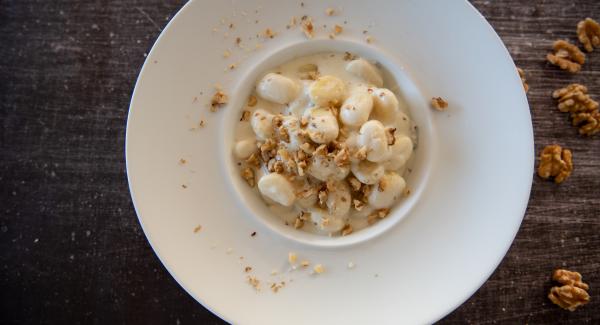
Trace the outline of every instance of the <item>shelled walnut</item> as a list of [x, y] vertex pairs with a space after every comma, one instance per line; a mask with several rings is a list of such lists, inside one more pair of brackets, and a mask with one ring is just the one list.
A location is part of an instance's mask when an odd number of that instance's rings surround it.
[[587, 292], [589, 286], [582, 282], [582, 277], [580, 273], [566, 270], [564, 269], [558, 269], [553, 272], [552, 278], [563, 286], [555, 286], [551, 288], [548, 297], [552, 302], [562, 308], [570, 311], [574, 311], [579, 307], [589, 302], [590, 298], [589, 294]]
[[540, 162], [538, 168], [538, 175], [544, 179], [554, 178], [555, 183], [562, 183], [571, 173], [573, 169], [571, 150], [565, 149], [564, 150], [558, 145], [549, 145], [544, 148], [540, 155]]
[[600, 24], [591, 18], [587, 18], [581, 21], [577, 25], [577, 33], [579, 41], [582, 43], [587, 52], [592, 52], [595, 47], [600, 47]]
[[580, 134], [590, 136], [600, 132], [600, 120], [599, 103], [593, 100], [587, 93], [587, 88], [580, 84], [570, 84], [568, 86], [553, 92], [553, 97], [559, 101], [558, 108], [561, 112], [568, 112], [571, 116], [573, 125], [579, 127]]
[[559, 66], [561, 69], [566, 70], [571, 73], [576, 73], [580, 71], [581, 65], [585, 63], [585, 54], [574, 45], [564, 40], [558, 40], [554, 42], [553, 47], [554, 53], [547, 54], [547, 59], [551, 64]]

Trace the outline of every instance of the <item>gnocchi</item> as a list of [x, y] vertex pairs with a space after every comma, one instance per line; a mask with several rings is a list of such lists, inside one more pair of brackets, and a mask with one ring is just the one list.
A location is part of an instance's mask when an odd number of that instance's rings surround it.
[[305, 231], [323, 235], [336, 236], [348, 235], [372, 224], [372, 216], [390, 208], [400, 200], [407, 186], [403, 174], [411, 162], [416, 136], [414, 124], [408, 115], [404, 102], [386, 86], [378, 67], [363, 58], [346, 61], [343, 54], [323, 53], [295, 59], [264, 75], [257, 83], [252, 96], [259, 98], [252, 106], [243, 108], [250, 111], [250, 120], [241, 120], [236, 132], [232, 155], [239, 165], [243, 181], [257, 185], [258, 193], [283, 223]]

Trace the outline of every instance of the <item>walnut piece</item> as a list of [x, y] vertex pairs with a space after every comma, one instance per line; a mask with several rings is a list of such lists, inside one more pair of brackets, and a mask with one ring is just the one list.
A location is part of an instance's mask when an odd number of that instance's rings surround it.
[[554, 183], [562, 183], [571, 173], [573, 169], [571, 150], [565, 149], [564, 150], [558, 145], [549, 145], [544, 148], [540, 154], [540, 162], [538, 168], [538, 175], [544, 179], [554, 178]]
[[247, 167], [243, 169], [241, 173], [242, 178], [245, 180], [250, 187], [254, 187], [256, 185], [254, 171], [249, 167]]
[[342, 167], [349, 164], [350, 162], [350, 158], [348, 150], [349, 149], [343, 148], [335, 155], [334, 160], [335, 164], [339, 167]]
[[249, 121], [251, 117], [251, 113], [250, 111], [244, 110], [242, 113], [241, 118], [240, 116], [240, 121]]
[[587, 18], [581, 21], [577, 25], [577, 33], [579, 41], [582, 43], [587, 52], [592, 52], [594, 49], [594, 47], [600, 47], [600, 24], [591, 18]]
[[222, 91], [221, 90], [217, 90], [213, 96], [211, 100], [211, 106], [210, 111], [214, 112], [219, 108], [228, 103], [228, 96]]
[[341, 233], [342, 236], [346, 236], [352, 233], [353, 231], [353, 229], [351, 225], [349, 224], [347, 224], [342, 228]]
[[393, 146], [395, 142], [395, 138], [394, 134], [396, 130], [396, 128], [386, 128], [385, 131], [386, 136], [387, 140], [387, 144], [390, 146]]
[[441, 111], [445, 110], [448, 106], [448, 104], [445, 100], [440, 97], [433, 97], [431, 100], [431, 106], [436, 109], [436, 110]]
[[305, 17], [302, 17], [301, 27], [304, 33], [307, 38], [313, 38], [314, 36], [314, 27], [312, 23], [312, 19], [309, 17], [303, 16]]
[[566, 87], [557, 90], [553, 92], [553, 97], [559, 101], [558, 108], [561, 112], [569, 112], [571, 116], [573, 125], [579, 127], [580, 134], [590, 136], [600, 132], [600, 120], [599, 103], [593, 100], [587, 93], [587, 88], [580, 84], [571, 84]]
[[517, 67], [517, 71], [522, 82], [525, 93], [527, 93], [529, 89], [529, 85], [526, 83], [526, 79], [525, 74], [523, 69]]
[[248, 99], [247, 104], [249, 107], [253, 107], [256, 106], [257, 102], [257, 98], [253, 95], [250, 95]]
[[580, 273], [562, 269], [558, 269], [553, 272], [552, 278], [563, 286], [556, 286], [552, 287], [547, 297], [555, 304], [570, 311], [574, 311], [579, 307], [589, 302], [590, 297], [586, 290], [590, 289], [588, 285], [582, 282], [582, 277]]
[[553, 47], [554, 53], [547, 54], [547, 59], [551, 64], [559, 66], [562, 69], [567, 71], [571, 73], [576, 73], [580, 71], [582, 65], [585, 61], [585, 54], [576, 46], [564, 40], [558, 40], [554, 42]]

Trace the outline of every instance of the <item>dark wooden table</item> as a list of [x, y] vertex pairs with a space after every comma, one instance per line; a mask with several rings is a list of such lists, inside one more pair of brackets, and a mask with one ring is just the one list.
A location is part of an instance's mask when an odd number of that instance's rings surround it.
[[[0, 119], [2, 126], [0, 141], [0, 298], [0, 323], [110, 324], [221, 323], [219, 319], [197, 303], [180, 288], [160, 263], [146, 241], [132, 207], [125, 174], [124, 149], [125, 122], [132, 89], [145, 55], [164, 26], [182, 5], [184, 1], [134, 0], [64, 0], [58, 1], [0, 0]], [[563, 38], [575, 41], [575, 26], [580, 19], [589, 16], [600, 20], [600, 1], [521, 1], [473, 1], [475, 5], [491, 23], [504, 41], [518, 66], [525, 69], [531, 89], [528, 95], [532, 112], [537, 153], [546, 144], [557, 143], [573, 150], [575, 168], [571, 177], [560, 186], [535, 178], [528, 210], [518, 235], [505, 259], [490, 279], [472, 298], [442, 321], [449, 324], [482, 323], [538, 324], [547, 323], [600, 323], [600, 135], [590, 139], [579, 136], [565, 114], [558, 112], [550, 94], [555, 89], [572, 82], [585, 83], [596, 100], [600, 100], [600, 48], [590, 55], [580, 74], [570, 75], [546, 64], [544, 57], [554, 39]], [[557, 267], [565, 267], [579, 271], [590, 286], [591, 303], [573, 313], [559, 309], [547, 300], [551, 270]]]

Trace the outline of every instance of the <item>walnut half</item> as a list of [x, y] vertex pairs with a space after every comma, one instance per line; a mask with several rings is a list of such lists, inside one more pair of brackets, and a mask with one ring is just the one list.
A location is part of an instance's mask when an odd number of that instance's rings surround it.
[[544, 148], [540, 154], [540, 162], [538, 168], [538, 175], [544, 179], [554, 178], [555, 183], [562, 183], [571, 173], [573, 169], [571, 150], [565, 149], [564, 150], [558, 145], [549, 145]]
[[571, 73], [576, 73], [580, 71], [582, 65], [585, 61], [585, 54], [574, 45], [564, 40], [558, 40], [554, 42], [553, 47], [554, 53], [547, 54], [547, 59], [551, 64], [559, 66], [562, 69], [567, 71]]
[[587, 52], [592, 52], [594, 49], [594, 47], [600, 47], [600, 24], [591, 18], [587, 18], [581, 21], [577, 25], [577, 33], [579, 41], [583, 44]]
[[551, 288], [548, 297], [552, 302], [562, 308], [570, 311], [574, 311], [579, 307], [589, 302], [590, 297], [586, 290], [588, 290], [589, 286], [582, 282], [582, 277], [580, 273], [557, 268], [553, 273], [552, 279], [558, 282], [563, 286], [555, 286]]

